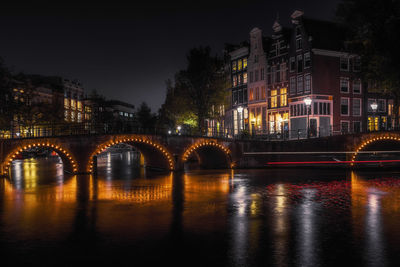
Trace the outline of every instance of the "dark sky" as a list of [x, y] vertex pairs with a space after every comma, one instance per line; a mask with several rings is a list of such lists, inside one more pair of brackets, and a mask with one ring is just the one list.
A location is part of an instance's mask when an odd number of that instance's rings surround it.
[[175, 2], [166, 0], [161, 3], [150, 1], [146, 4], [133, 1], [128, 5], [113, 1], [103, 5], [84, 4], [74, 5], [70, 2], [66, 3], [54, 1], [49, 4], [35, 2], [28, 4], [21, 3], [4, 5], [0, 8], [0, 55], [13, 70], [46, 75], [57, 75], [72, 79], [77, 79], [82, 82], [87, 93], [94, 89], [108, 98], [117, 99], [131, 103], [137, 106], [145, 100], [156, 112], [165, 99], [165, 80], [173, 77], [174, 73], [185, 67], [187, 53], [190, 48], [202, 45], [210, 45], [215, 53], [221, 53], [224, 43], [238, 43], [247, 39], [250, 31], [253, 27], [261, 27], [267, 35], [271, 33], [271, 27], [278, 13], [282, 24], [288, 24], [290, 14], [297, 9], [303, 10], [306, 16], [327, 20], [334, 19], [334, 10], [339, 0], [320, 0], [298, 1], [291, 0], [269, 1], [207, 1], [189, 1]]

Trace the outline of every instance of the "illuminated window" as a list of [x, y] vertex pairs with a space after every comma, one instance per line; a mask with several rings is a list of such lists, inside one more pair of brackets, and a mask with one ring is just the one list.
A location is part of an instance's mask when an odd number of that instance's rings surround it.
[[368, 130], [371, 131], [376, 131], [378, 130], [379, 122], [379, 118], [376, 116], [369, 116], [368, 119]]
[[241, 71], [242, 69], [242, 65], [243, 63], [241, 59], [239, 60], [238, 61], [238, 71]]
[[68, 109], [69, 107], [69, 99], [65, 98], [64, 101], [64, 107]]
[[271, 90], [271, 108], [276, 108], [277, 106], [277, 90]]
[[71, 109], [75, 110], [76, 108], [76, 100], [72, 99], [71, 100]]
[[250, 88], [249, 93], [249, 101], [253, 101], [254, 99], [254, 93], [253, 88]]
[[79, 111], [82, 111], [82, 102], [81, 101], [77, 101], [77, 107]]
[[247, 84], [247, 72], [244, 72], [243, 75], [243, 83], [246, 84]]
[[238, 85], [237, 76], [238, 75], [234, 75], [233, 78], [233, 85], [234, 87]]
[[236, 61], [232, 61], [232, 71], [235, 72], [237, 71], [237, 65]]
[[266, 90], [265, 86], [262, 86], [261, 91], [262, 91], [261, 95], [262, 93], [262, 99], [265, 100], [266, 98]]
[[287, 88], [281, 88], [280, 91], [281, 96], [280, 97], [280, 105], [281, 107], [286, 106], [287, 106]]
[[243, 58], [243, 69], [246, 69], [247, 67], [247, 58]]

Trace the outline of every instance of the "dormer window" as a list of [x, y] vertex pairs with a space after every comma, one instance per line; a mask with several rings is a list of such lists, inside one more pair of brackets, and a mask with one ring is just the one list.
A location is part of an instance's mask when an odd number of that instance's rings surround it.
[[302, 40], [303, 39], [299, 38], [297, 39], [296, 40], [296, 50], [298, 50], [302, 49]]

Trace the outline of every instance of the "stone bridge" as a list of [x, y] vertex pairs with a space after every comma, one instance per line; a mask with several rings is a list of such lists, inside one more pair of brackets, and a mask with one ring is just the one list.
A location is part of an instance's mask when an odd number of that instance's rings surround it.
[[8, 139], [0, 139], [0, 174], [8, 176], [12, 160], [25, 150], [37, 147], [48, 148], [58, 153], [64, 163], [64, 170], [77, 174], [91, 173], [96, 170], [96, 156], [109, 147], [122, 143], [130, 145], [142, 153], [144, 157], [146, 166], [172, 171], [178, 171], [182, 170], [185, 162], [191, 157], [196, 157], [201, 166], [205, 168], [254, 168], [265, 167], [267, 162], [271, 162], [279, 160], [304, 160], [302, 153], [310, 155], [314, 153], [344, 153], [348, 161], [356, 161], [360, 151], [367, 150], [381, 144], [386, 148], [400, 150], [400, 132], [373, 132], [353, 135], [342, 135], [320, 138], [280, 141], [246, 140], [222, 139], [202, 137], [192, 137], [171, 135], [166, 136], [135, 134], [87, 135], [78, 135], [51, 137]]

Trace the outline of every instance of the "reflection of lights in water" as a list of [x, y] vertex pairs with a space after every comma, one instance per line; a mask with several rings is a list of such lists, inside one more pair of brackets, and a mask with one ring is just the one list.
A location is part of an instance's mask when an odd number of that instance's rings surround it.
[[275, 249], [275, 260], [277, 266], [287, 266], [287, 242], [288, 238], [287, 219], [287, 214], [286, 210], [287, 198], [284, 186], [283, 184], [277, 184], [276, 187], [276, 196], [274, 210], [275, 208], [275, 215], [274, 213], [275, 221], [274, 231], [275, 237], [274, 241]]
[[316, 194], [316, 189], [302, 189], [303, 199], [303, 203], [300, 205], [298, 223], [300, 224], [299, 231], [298, 250], [300, 254], [299, 259], [301, 263], [300, 266], [317, 266], [316, 251], [317, 245], [315, 241], [315, 227], [316, 227], [314, 210], [316, 204], [313, 199]]
[[24, 164], [23, 168], [24, 172], [24, 176], [23, 174], [25, 185], [25, 189], [31, 189], [36, 187], [37, 185], [38, 176], [37, 169], [37, 162], [35, 159], [31, 158], [32, 159], [24, 160]]
[[384, 266], [385, 262], [383, 232], [381, 218], [381, 200], [382, 192], [378, 190], [374, 189], [369, 189], [368, 195], [367, 206], [366, 225], [365, 230], [367, 238], [366, 250], [367, 266]]
[[246, 262], [248, 235], [248, 218], [249, 217], [245, 216], [247, 206], [246, 199], [246, 187], [241, 180], [236, 180], [235, 183], [239, 183], [236, 191], [232, 195], [233, 206], [237, 208], [237, 212], [234, 213], [232, 217], [232, 225], [233, 247], [233, 253], [235, 260], [235, 265], [241, 266], [245, 266], [247, 262]]
[[21, 188], [22, 190], [22, 181], [23, 177], [22, 168], [23, 160], [14, 160], [12, 163], [12, 177], [14, 181], [16, 189], [20, 190]]

